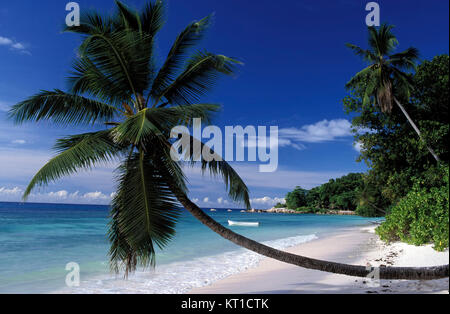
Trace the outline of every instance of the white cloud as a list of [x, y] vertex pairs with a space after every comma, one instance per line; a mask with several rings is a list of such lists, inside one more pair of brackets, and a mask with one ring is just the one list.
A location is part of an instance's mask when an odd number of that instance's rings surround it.
[[203, 200], [203, 203], [210, 203], [210, 201], [209, 197], [205, 197]]
[[[292, 127], [290, 128], [282, 128], [278, 130], [278, 147], [292, 147], [298, 150], [303, 150], [307, 147], [303, 143], [320, 143], [332, 141], [352, 136], [352, 127], [350, 121], [343, 119], [336, 119], [332, 120], [323, 120], [316, 123], [315, 124], [305, 125], [299, 128]], [[248, 139], [244, 138], [236, 138], [241, 144], [241, 146], [253, 148], [256, 147], [264, 147], [272, 149], [276, 148], [276, 143], [273, 141], [268, 142], [269, 138], [268, 137], [266, 143], [257, 139], [259, 138], [251, 135]]]
[[26, 144], [26, 141], [24, 140], [15, 140], [10, 143], [15, 144], [23, 145]]
[[299, 128], [285, 128], [279, 130], [279, 138], [296, 143], [319, 143], [337, 140], [338, 138], [348, 137], [352, 136], [351, 128], [351, 124], [348, 120], [342, 119], [337, 119], [333, 120], [324, 120], [310, 125], [306, 125]]
[[6, 102], [0, 101], [0, 111], [4, 111], [5, 112], [9, 110], [11, 106], [12, 105]]
[[269, 206], [273, 206], [279, 203], [284, 204], [286, 202], [284, 198], [280, 198], [276, 197], [272, 198], [267, 196], [264, 197], [251, 199], [251, 204], [258, 205]]
[[[59, 191], [53, 191], [45, 193], [33, 193], [29, 195], [28, 201], [33, 202], [42, 202], [57, 203], [61, 202], [70, 203], [77, 203], [100, 204], [109, 204], [113, 197], [114, 193], [107, 195], [103, 193], [98, 191], [94, 192], [89, 192], [82, 194], [78, 191], [71, 193], [65, 190], [61, 190]], [[0, 201], [12, 201], [17, 202], [21, 201], [24, 191], [22, 188], [18, 187], [10, 188], [4, 187], [0, 187]]]
[[221, 205], [225, 205], [229, 204], [229, 201], [223, 198], [224, 197], [220, 197], [217, 199], [217, 203]]
[[62, 200], [67, 199], [69, 193], [67, 191], [63, 190], [56, 192], [49, 192], [48, 195], [51, 198], [60, 199]]
[[111, 198], [101, 192], [97, 191], [95, 192], [90, 192], [83, 195], [83, 198], [88, 199], [93, 201], [98, 200], [106, 200]]
[[356, 151], [360, 153], [361, 152], [363, 148], [363, 144], [360, 142], [355, 142], [353, 146]]
[[13, 44], [13, 41], [11, 39], [0, 36], [0, 45], [9, 46]]
[[277, 145], [275, 141], [270, 140], [270, 138], [268, 135], [265, 142], [257, 137], [252, 136], [247, 139], [245, 138], [239, 138], [237, 139], [241, 144], [242, 147], [254, 148], [258, 148], [275, 149], [278, 147], [286, 147], [290, 146], [298, 150], [302, 150], [306, 148], [303, 144], [299, 143], [296, 143], [291, 140], [287, 138], [282, 138], [279, 134], [278, 143]]
[[23, 44], [19, 43], [14, 43], [14, 44], [10, 46], [13, 48], [19, 50], [24, 50], [25, 48], [25, 46]]
[[23, 190], [17, 187], [11, 188], [13, 189], [8, 189], [4, 187], [1, 187], [0, 190], [0, 196], [17, 196], [22, 194], [23, 192]]
[[23, 43], [17, 42], [9, 38], [4, 37], [0, 36], [0, 46], [4, 46], [8, 47], [12, 50], [17, 51], [24, 54], [31, 54], [26, 48], [26, 47]]

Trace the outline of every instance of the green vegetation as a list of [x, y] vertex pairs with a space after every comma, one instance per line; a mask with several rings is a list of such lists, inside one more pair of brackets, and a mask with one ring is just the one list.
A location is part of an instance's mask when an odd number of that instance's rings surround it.
[[290, 208], [294, 209], [307, 206], [307, 195], [308, 191], [300, 187], [296, 187], [293, 192], [289, 192], [286, 196], [286, 205], [289, 209]]
[[304, 213], [317, 213], [329, 210], [351, 210], [365, 217], [386, 216], [386, 222], [376, 230], [382, 239], [387, 242], [399, 240], [417, 245], [433, 243], [436, 250], [443, 250], [449, 246], [449, 198], [448, 167], [449, 155], [448, 148], [449, 132], [448, 115], [449, 93], [449, 55], [438, 55], [430, 61], [424, 61], [416, 67], [418, 52], [415, 48], [410, 48], [403, 52], [394, 54], [397, 41], [391, 31], [392, 27], [384, 25], [379, 29], [369, 28], [371, 50], [365, 50], [353, 45], [348, 46], [372, 65], [357, 74], [347, 85], [350, 93], [343, 101], [346, 112], [351, 115], [355, 138], [362, 148], [358, 161], [364, 161], [370, 169], [366, 174], [350, 174], [307, 191], [298, 187], [286, 196], [286, 205], [277, 204], [281, 207], [286, 206]]
[[363, 174], [357, 173], [352, 173], [341, 178], [329, 180], [329, 182], [311, 190], [308, 196], [308, 205], [315, 208], [318, 208], [334, 210], [356, 210], [358, 191], [363, 185]]
[[364, 175], [359, 173], [352, 173], [341, 178], [331, 180], [327, 183], [310, 190], [306, 190], [299, 187], [286, 195], [286, 205], [277, 204], [277, 207], [286, 207], [291, 209], [295, 209], [301, 212], [308, 213], [312, 213], [325, 212], [329, 210], [349, 210], [353, 211], [357, 210], [360, 199], [364, 186]]
[[434, 248], [439, 251], [446, 249], [449, 244], [449, 178], [448, 167], [441, 167], [437, 170], [443, 177], [431, 184], [426, 181], [416, 180], [412, 190], [393, 207], [391, 213], [386, 218], [386, 222], [381, 225], [377, 230], [377, 234], [384, 240], [388, 242], [399, 240], [416, 245], [420, 245], [430, 243], [434, 243]]
[[381, 210], [387, 211], [386, 221], [377, 231], [383, 240], [388, 241], [400, 240], [415, 244], [434, 243], [436, 249], [441, 250], [447, 248], [449, 235], [448, 204], [448, 146], [449, 132], [448, 115], [449, 93], [448, 89], [449, 77], [449, 55], [437, 56], [430, 61], [424, 61], [416, 67], [418, 51], [412, 48], [400, 53], [393, 54], [397, 41], [391, 32], [391, 27], [384, 26], [377, 30], [369, 29], [371, 50], [365, 50], [352, 45], [348, 45], [372, 65], [357, 74], [347, 86], [351, 92], [343, 101], [345, 109], [353, 118], [352, 123], [355, 134], [355, 140], [363, 147], [358, 161], [363, 161], [371, 168], [364, 176], [364, 187], [360, 189], [357, 213], [361, 215], [370, 215]]

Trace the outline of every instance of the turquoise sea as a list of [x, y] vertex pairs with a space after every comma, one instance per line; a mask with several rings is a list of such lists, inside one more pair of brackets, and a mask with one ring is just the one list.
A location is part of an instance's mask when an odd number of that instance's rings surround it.
[[[0, 293], [183, 293], [195, 287], [199, 287], [254, 266], [258, 263], [261, 257], [226, 241], [205, 227], [186, 212], [182, 212], [177, 229], [177, 236], [164, 251], [158, 253], [156, 270], [140, 270], [126, 281], [121, 276], [117, 277], [109, 272], [108, 259], [108, 241], [106, 236], [109, 206], [17, 203], [0, 203]], [[228, 220], [261, 222], [260, 227], [230, 227], [237, 232], [280, 249], [285, 248], [326, 236], [350, 227], [366, 225], [371, 219], [349, 216], [288, 215], [274, 214], [256, 214], [242, 213], [238, 210], [219, 209], [215, 212], [205, 209], [214, 219], [226, 225]], [[79, 287], [68, 288], [65, 283], [67, 272], [64, 267], [71, 262], [80, 264], [81, 283]]]

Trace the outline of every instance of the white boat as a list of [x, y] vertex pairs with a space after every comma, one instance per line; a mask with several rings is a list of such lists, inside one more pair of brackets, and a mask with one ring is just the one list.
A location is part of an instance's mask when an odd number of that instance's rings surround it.
[[230, 210], [229, 208], [228, 212], [232, 212], [231, 208]]
[[237, 222], [229, 220], [228, 219], [228, 224], [231, 226], [237, 226], [254, 227], [259, 227], [260, 223], [258, 222]]
[[217, 212], [217, 210], [215, 209], [210, 209], [211, 212]]

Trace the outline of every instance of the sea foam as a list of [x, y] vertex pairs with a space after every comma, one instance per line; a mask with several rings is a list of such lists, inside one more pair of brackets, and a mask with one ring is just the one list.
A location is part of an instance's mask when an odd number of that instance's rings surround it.
[[[239, 249], [217, 255], [199, 258], [182, 262], [177, 262], [159, 266], [154, 270], [138, 271], [127, 280], [110, 276], [92, 278], [81, 282], [80, 287], [74, 288], [67, 288], [55, 293], [96, 294], [180, 294], [188, 292], [192, 289], [207, 286], [216, 281], [257, 266], [263, 257], [260, 255], [244, 249]], [[317, 239], [316, 234], [311, 234], [263, 242], [267, 245], [279, 249], [284, 249]]]

